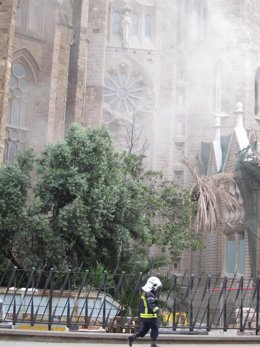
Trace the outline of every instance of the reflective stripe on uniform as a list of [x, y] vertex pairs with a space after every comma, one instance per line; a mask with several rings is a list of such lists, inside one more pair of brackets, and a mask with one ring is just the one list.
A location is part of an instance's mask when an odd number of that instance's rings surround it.
[[147, 314], [143, 313], [140, 313], [140, 318], [157, 318], [157, 314], [156, 313], [152, 314], [152, 313]]
[[148, 307], [146, 299], [144, 295], [142, 295], [141, 298], [143, 301], [145, 311], [144, 313], [140, 313], [140, 318], [157, 318], [156, 310], [157, 312], [159, 308], [157, 307], [156, 306], [153, 310], [154, 313], [148, 313]]

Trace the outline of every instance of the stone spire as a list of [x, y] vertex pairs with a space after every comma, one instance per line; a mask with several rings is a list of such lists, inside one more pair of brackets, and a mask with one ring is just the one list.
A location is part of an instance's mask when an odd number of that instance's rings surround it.
[[221, 119], [220, 115], [215, 114], [215, 126], [214, 124], [215, 132], [215, 138], [213, 142], [213, 146], [215, 155], [216, 167], [218, 172], [221, 169], [222, 159], [221, 139], [221, 135], [220, 131], [221, 127]]
[[222, 157], [221, 138], [221, 131], [222, 123], [221, 125], [222, 120], [230, 116], [230, 115], [227, 114], [222, 112], [212, 112], [213, 116], [215, 116], [215, 126], [214, 124], [215, 132], [215, 138], [213, 142], [213, 145], [215, 157], [217, 171], [219, 171], [221, 169], [222, 161]]
[[244, 113], [243, 108], [243, 104], [240, 102], [239, 101], [236, 105], [236, 111], [234, 112], [236, 117], [236, 121], [235, 132], [239, 146], [240, 151], [241, 150], [248, 147], [249, 143], [248, 137], [246, 131], [244, 127], [243, 120]]

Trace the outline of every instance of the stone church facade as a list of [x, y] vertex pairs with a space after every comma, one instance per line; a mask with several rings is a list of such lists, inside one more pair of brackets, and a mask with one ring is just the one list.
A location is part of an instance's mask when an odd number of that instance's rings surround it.
[[[257, 139], [260, 129], [260, 5], [258, 0], [235, 1], [231, 0], [29, 0], [1, 0], [0, 5], [0, 39], [1, 43], [0, 74], [0, 127], [1, 161], [12, 160], [18, 149], [28, 144], [40, 152], [46, 144], [62, 139], [71, 123], [77, 122], [86, 127], [106, 124], [120, 149], [126, 146], [127, 131], [133, 127], [140, 141], [136, 149], [141, 150], [142, 144], [146, 143], [147, 167], [163, 172], [165, 180], [175, 180], [181, 188], [192, 183], [192, 176], [181, 161], [185, 155], [200, 174], [209, 174], [233, 171], [237, 154], [249, 141], [247, 134], [254, 133]], [[241, 271], [249, 277], [251, 272], [247, 234], [242, 227], [243, 210], [234, 224], [231, 217], [215, 233], [204, 233], [206, 249], [195, 254], [185, 254], [175, 265], [176, 272], [186, 271], [228, 274]], [[243, 113], [242, 131], [237, 133], [237, 111]], [[231, 187], [243, 205], [243, 199], [237, 186]], [[239, 139], [242, 133], [248, 138], [242, 143]], [[205, 142], [210, 149], [205, 159]], [[235, 105], [239, 102], [243, 105], [238, 110]], [[229, 149], [222, 150], [224, 141]], [[230, 142], [225, 142], [230, 135]]]

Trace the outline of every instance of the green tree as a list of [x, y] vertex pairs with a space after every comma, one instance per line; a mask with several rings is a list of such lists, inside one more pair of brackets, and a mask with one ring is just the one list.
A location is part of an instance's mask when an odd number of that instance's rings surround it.
[[174, 182], [169, 182], [162, 185], [158, 190], [157, 198], [158, 209], [155, 214], [157, 218], [156, 229], [154, 236], [156, 238], [157, 242], [161, 246], [163, 250], [167, 249], [170, 254], [172, 259], [178, 259], [185, 250], [195, 250], [201, 248], [203, 245], [200, 233], [194, 231], [193, 226], [194, 215], [196, 211], [197, 205], [192, 199], [188, 189], [179, 190]]
[[142, 165], [142, 156], [126, 152], [120, 153], [115, 150], [108, 132], [105, 128], [95, 128], [83, 130], [80, 126], [76, 125], [71, 127], [65, 139], [55, 144], [48, 145], [36, 161], [32, 176], [30, 173], [33, 166], [34, 155], [31, 150], [26, 150], [18, 156], [14, 163], [2, 165], [0, 169], [0, 240], [1, 256], [23, 269], [31, 266], [42, 267], [53, 267], [60, 270], [69, 267], [74, 269], [89, 268], [100, 264], [113, 272], [131, 268], [132, 264], [145, 258], [148, 246], [154, 243], [169, 250], [172, 258], [178, 257], [183, 250], [195, 247], [196, 239], [191, 228], [192, 205], [186, 194], [178, 191], [174, 185], [162, 184], [161, 174], [145, 170]]
[[83, 130], [78, 126], [73, 126], [64, 141], [47, 147], [38, 161], [38, 170], [39, 176], [35, 189], [35, 196], [42, 202], [42, 213], [48, 215], [51, 228], [54, 234], [60, 236], [65, 243], [66, 250], [65, 255], [69, 266], [76, 267], [81, 265], [89, 266], [97, 262], [105, 264], [110, 268], [116, 267], [120, 257], [120, 263], [123, 264], [130, 256], [138, 242], [142, 242], [148, 234], [143, 214], [142, 199], [142, 186], [133, 180], [126, 179], [123, 157], [114, 150], [109, 134], [104, 128]]
[[15, 256], [14, 241], [20, 231], [20, 228], [23, 223], [26, 206], [27, 191], [30, 186], [30, 172], [33, 162], [33, 155], [32, 150], [29, 149], [19, 154], [15, 162], [0, 166], [0, 241], [1, 261], [6, 260], [10, 260], [15, 265], [19, 267], [20, 265]]

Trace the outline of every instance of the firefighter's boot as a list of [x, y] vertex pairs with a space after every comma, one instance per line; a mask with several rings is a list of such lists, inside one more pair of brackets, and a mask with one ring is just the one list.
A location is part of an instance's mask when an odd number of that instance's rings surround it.
[[128, 337], [128, 343], [130, 347], [131, 347], [134, 340], [136, 340], [136, 335], [135, 334]]

